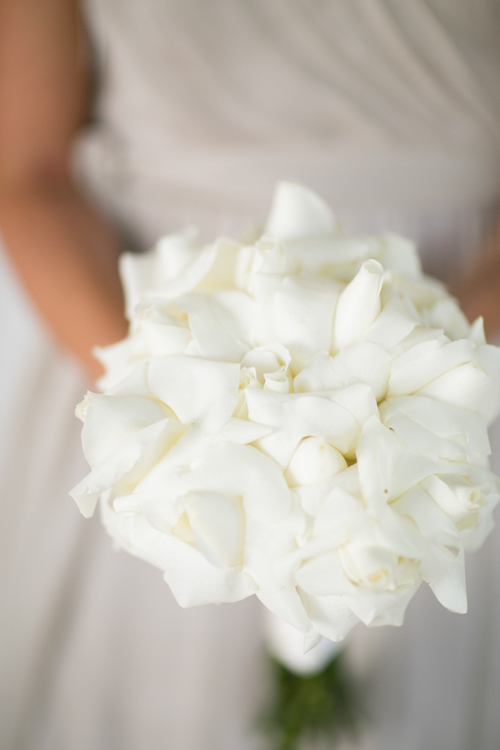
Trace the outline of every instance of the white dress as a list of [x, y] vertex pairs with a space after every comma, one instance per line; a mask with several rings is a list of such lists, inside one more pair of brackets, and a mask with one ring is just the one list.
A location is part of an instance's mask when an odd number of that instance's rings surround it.
[[[80, 138], [74, 158], [80, 181], [130, 243], [143, 250], [161, 234], [195, 223], [207, 239], [220, 232], [243, 236], [264, 219], [276, 179], [295, 178], [320, 192], [353, 231], [395, 230], [418, 238], [427, 270], [449, 279], [471, 262], [497, 211], [500, 195], [500, 4], [493, 0], [109, 0], [88, 0], [85, 9], [102, 77], [95, 124]], [[0, 747], [4, 750], [244, 750], [261, 747], [251, 725], [267, 688], [259, 603], [251, 598], [237, 604], [180, 610], [155, 568], [115, 551], [97, 522], [82, 519], [66, 493], [86, 472], [73, 411], [86, 386], [75, 365], [51, 343], [3, 257], [0, 278], [1, 423], [0, 570]], [[347, 644], [352, 666], [366, 692], [374, 722], [356, 747], [366, 750], [470, 750], [496, 750], [500, 742], [500, 531], [468, 560], [469, 615], [447, 613], [424, 586], [410, 606], [402, 628], [355, 629]]]

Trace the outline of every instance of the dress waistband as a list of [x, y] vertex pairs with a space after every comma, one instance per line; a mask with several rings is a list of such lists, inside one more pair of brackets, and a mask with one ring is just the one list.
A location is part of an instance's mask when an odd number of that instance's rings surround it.
[[144, 144], [144, 149], [121, 146], [119, 140], [97, 130], [85, 137], [79, 145], [80, 157], [96, 179], [102, 179], [119, 190], [139, 189], [159, 193], [174, 193], [176, 203], [181, 200], [193, 205], [201, 201], [205, 209], [226, 210], [242, 213], [268, 206], [270, 193], [278, 180], [286, 179], [299, 181], [318, 191], [328, 201], [340, 208], [370, 210], [381, 207], [403, 208], [417, 204], [421, 209], [438, 204], [450, 207], [470, 202], [483, 203], [500, 194], [500, 152], [463, 154], [439, 152], [395, 150], [385, 152], [309, 149], [298, 144], [281, 149], [262, 147], [195, 148], [178, 151], [166, 149], [164, 144]]
[[[198, 225], [204, 239], [213, 239], [213, 233], [227, 233], [237, 237], [263, 223], [269, 207], [275, 183], [283, 179], [296, 180], [317, 191], [332, 207], [341, 220], [345, 218], [353, 230], [374, 231], [380, 227], [412, 230], [415, 223], [427, 223], [437, 216], [460, 217], [493, 209], [500, 201], [500, 153], [461, 155], [440, 153], [395, 151], [386, 153], [336, 152], [324, 150], [207, 149], [195, 149], [174, 154], [148, 143], [142, 152], [119, 146], [119, 141], [98, 131], [80, 140], [77, 152], [77, 160], [85, 182], [123, 223], [138, 229], [140, 246], [148, 246], [160, 233], [176, 231], [188, 225]], [[401, 227], [399, 217], [406, 217]]]

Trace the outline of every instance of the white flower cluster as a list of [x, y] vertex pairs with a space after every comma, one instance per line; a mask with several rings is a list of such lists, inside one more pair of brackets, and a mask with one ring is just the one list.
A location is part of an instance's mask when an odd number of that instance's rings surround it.
[[103, 521], [118, 546], [159, 567], [181, 606], [238, 600], [254, 594], [273, 612], [300, 630], [311, 648], [322, 636], [340, 641], [359, 620], [368, 625], [401, 624], [406, 606], [423, 579], [447, 609], [465, 612], [464, 550], [478, 547], [492, 527], [492, 510], [499, 498], [500, 480], [489, 471], [487, 426], [499, 412], [500, 349], [485, 344], [481, 318], [471, 326], [441, 284], [422, 275], [413, 244], [399, 236], [345, 237], [330, 211], [318, 196], [297, 184], [283, 183], [278, 187], [265, 235], [251, 246], [223, 239], [201, 248], [192, 233], [163, 237], [152, 252], [143, 256], [125, 255], [121, 265], [131, 329], [127, 339], [99, 352], [106, 369], [103, 395], [89, 393], [76, 412], [83, 420], [83, 448], [93, 470], [71, 493], [85, 516], [91, 516], [100, 495]]

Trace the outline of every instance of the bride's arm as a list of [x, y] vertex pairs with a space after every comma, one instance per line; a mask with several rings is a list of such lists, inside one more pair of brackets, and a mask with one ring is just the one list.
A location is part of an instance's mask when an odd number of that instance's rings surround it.
[[92, 346], [110, 343], [124, 336], [126, 332], [121, 291], [117, 273], [118, 243], [109, 228], [78, 192], [71, 180], [68, 162], [72, 137], [86, 118], [89, 99], [89, 75], [82, 46], [80, 22], [76, 0], [0, 0], [0, 229], [4, 244], [29, 294], [58, 341], [74, 353], [93, 377], [100, 375], [100, 367], [90, 354]]
[[458, 299], [469, 320], [472, 321], [480, 315], [484, 318], [486, 335], [489, 340], [498, 342], [500, 335], [500, 221], [495, 231], [492, 235], [485, 250], [473, 268], [455, 284], [451, 291]]

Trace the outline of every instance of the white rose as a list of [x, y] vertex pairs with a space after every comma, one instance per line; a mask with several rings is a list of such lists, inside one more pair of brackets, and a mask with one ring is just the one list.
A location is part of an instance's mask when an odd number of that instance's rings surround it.
[[368, 625], [400, 624], [409, 601], [422, 581], [428, 582], [441, 604], [458, 613], [466, 610], [464, 550], [478, 547], [492, 528], [492, 511], [500, 497], [500, 480], [490, 472], [487, 427], [500, 410], [500, 349], [486, 345], [481, 319], [470, 326], [442, 284], [423, 276], [413, 243], [395, 235], [346, 237], [327, 206], [315, 193], [289, 182], [279, 185], [264, 236], [250, 246], [223, 239], [201, 248], [193, 232], [162, 238], [149, 256], [124, 256], [121, 265], [131, 329], [127, 339], [98, 352], [107, 372], [101, 383], [105, 395], [89, 394], [77, 410], [84, 423], [82, 439], [91, 472], [72, 492], [84, 515], [91, 515], [100, 496], [103, 522], [119, 546], [159, 567], [183, 607], [213, 601], [234, 601], [254, 594], [274, 613], [301, 632], [306, 650], [318, 644], [322, 636], [338, 642], [360, 621]]

